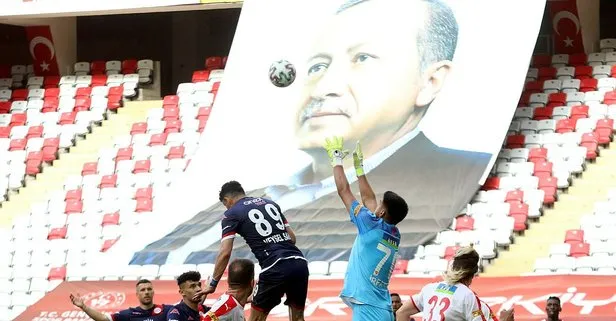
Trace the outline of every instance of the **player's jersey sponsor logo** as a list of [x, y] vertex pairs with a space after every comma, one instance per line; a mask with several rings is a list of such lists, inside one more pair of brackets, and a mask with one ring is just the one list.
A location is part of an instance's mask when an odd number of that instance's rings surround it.
[[472, 312], [472, 316], [475, 317], [483, 316], [481, 315], [483, 314], [481, 310], [476, 310]]
[[153, 311], [154, 314], [158, 314], [162, 312], [162, 309], [160, 307], [156, 307]]
[[399, 242], [399, 240], [386, 236], [385, 237], [381, 242], [383, 244], [393, 248], [396, 250], [398, 250]]
[[444, 283], [439, 283], [441, 284], [438, 284], [435, 290], [435, 292], [449, 295], [453, 295], [456, 290], [457, 290], [457, 286], [453, 285], [449, 285]]
[[354, 216], [358, 216], [358, 215], [360, 211], [360, 210], [364, 207], [360, 204], [356, 206], [354, 210]]

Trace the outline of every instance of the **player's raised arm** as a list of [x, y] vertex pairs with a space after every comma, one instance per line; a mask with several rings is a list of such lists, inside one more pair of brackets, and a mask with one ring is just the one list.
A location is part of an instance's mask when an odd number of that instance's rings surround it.
[[[70, 299], [74, 306], [78, 307], [84, 312], [92, 319], [96, 321], [113, 321], [114, 318], [107, 314], [98, 311], [92, 308], [85, 304], [84, 299], [78, 294], [76, 295], [70, 294]], [[116, 313], [117, 319], [125, 320], [122, 314]]]
[[344, 171], [343, 162], [344, 158], [348, 155], [348, 151], [343, 149], [343, 137], [332, 137], [331, 139], [327, 138], [324, 147], [326, 150], [330, 159], [333, 170], [333, 174], [338, 194], [342, 200], [348, 212], [351, 210], [353, 201], [355, 201], [355, 198], [352, 192]]
[[353, 154], [354, 165], [358, 179], [360, 193], [363, 205], [367, 208], [372, 212], [376, 212], [377, 204], [376, 196], [370, 185], [367, 180], [363, 167], [363, 151], [362, 153], [360, 142], [357, 142], [356, 148]]

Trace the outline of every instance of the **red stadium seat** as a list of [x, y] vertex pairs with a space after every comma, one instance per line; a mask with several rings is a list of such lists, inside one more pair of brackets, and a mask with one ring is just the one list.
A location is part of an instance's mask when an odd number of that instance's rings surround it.
[[512, 135], [507, 137], [506, 142], [506, 147], [511, 149], [516, 148], [522, 148], [524, 147], [525, 137], [524, 135]]
[[499, 189], [500, 185], [500, 178], [498, 177], [488, 177], [485, 182], [483, 186], [482, 185], [482, 190], [495, 190]]
[[145, 134], [147, 131], [147, 123], [145, 122], [137, 122], [139, 123], [135, 123], [132, 125], [130, 134], [132, 135], [141, 134]]
[[97, 75], [94, 75], [92, 76], [91, 87], [101, 86], [105, 86], [107, 82], [108, 78], [109, 77], [105, 74], [101, 74]]
[[539, 107], [541, 108], [536, 108], [534, 111], [533, 119], [536, 120], [544, 120], [551, 119], [554, 107]]
[[616, 66], [612, 66], [611, 71], [611, 77], [616, 77]]
[[94, 61], [91, 63], [90, 70], [91, 74], [94, 75], [100, 75], [105, 74], [106, 68], [106, 62], [104, 61]]
[[589, 107], [585, 105], [579, 105], [571, 107], [570, 112], [570, 117], [572, 120], [576, 120], [582, 118], [588, 118], [589, 112]]
[[73, 124], [75, 123], [76, 113], [77, 112], [65, 112], [60, 115], [59, 125], [66, 125]]
[[67, 272], [65, 266], [60, 266], [62, 267], [52, 267], [49, 272], [47, 279], [50, 281], [54, 281], [65, 280]]
[[182, 146], [175, 146], [171, 147], [167, 156], [168, 159], [179, 159], [184, 158], [185, 148], [185, 147], [181, 145]]
[[543, 91], [543, 89], [544, 81], [529, 81], [531, 82], [527, 82], [524, 87], [524, 93], [531, 93], [529, 94], [538, 93], [542, 93]]
[[514, 225], [513, 230], [516, 232], [521, 232], [525, 231], [528, 227], [527, 224], [528, 216], [523, 214], [516, 214], [511, 216], [514, 220]]
[[609, 91], [604, 94], [604, 104], [609, 105], [616, 104], [616, 91]]
[[533, 148], [529, 150], [529, 156], [528, 160], [531, 162], [537, 162], [546, 161], [547, 159], [547, 149], [545, 148]]
[[4, 102], [0, 102], [0, 113], [5, 114], [10, 112], [10, 107], [11, 109], [12, 102], [8, 101], [9, 102], [2, 101]]
[[510, 202], [510, 207], [509, 214], [510, 216], [521, 215], [528, 216], [529, 208], [528, 204], [521, 202]]
[[76, 93], [75, 98], [88, 98], [91, 96], [92, 92], [92, 88], [90, 87], [81, 87], [76, 90]]
[[586, 159], [593, 160], [598, 156], [598, 150], [599, 146], [598, 139], [595, 135], [594, 133], [586, 133], [582, 135], [581, 143], [580, 146], [586, 147], [587, 151], [586, 155]]
[[101, 223], [104, 228], [104, 226], [113, 225], [119, 225], [119, 222], [120, 216], [119, 212], [117, 212], [113, 213], [105, 214], [103, 217], [102, 223]]
[[136, 206], [135, 212], [139, 213], [146, 212], [152, 212], [153, 208], [153, 203], [152, 199], [139, 199], [137, 200], [136, 201], [137, 205]]
[[214, 56], [206, 58], [205, 63], [205, 68], [209, 70], [216, 69], [222, 69], [223, 67], [223, 58], [218, 56]]
[[552, 176], [552, 172], [553, 164], [550, 162], [543, 161], [539, 162], [535, 162], [534, 165], [534, 171], [533, 175], [540, 178], [545, 177], [550, 177]]
[[59, 88], [47, 88], [45, 91], [44, 98], [58, 98], [59, 96]]
[[133, 152], [133, 148], [131, 147], [127, 147], [125, 148], [119, 148], [116, 155], [115, 161], [118, 162], [124, 160], [128, 160], [132, 159]]
[[549, 205], [553, 204], [556, 200], [557, 192], [557, 178], [553, 177], [539, 177], [539, 189], [544, 190], [544, 204]]
[[99, 186], [101, 189], [106, 188], [111, 188], [116, 187], [117, 183], [117, 176], [115, 175], [104, 175], [106, 176], [102, 176], [100, 186]]
[[44, 99], [42, 111], [43, 113], [50, 112], [55, 112], [58, 110], [59, 104], [59, 99], [56, 97], [49, 97]]
[[613, 137], [614, 119], [599, 119], [596, 124], [596, 128], [594, 132], [598, 139], [598, 143], [602, 145], [608, 144], [612, 141]]
[[562, 119], [557, 122], [556, 127], [556, 133], [566, 133], [575, 131], [576, 125], [576, 120], [572, 119]]
[[393, 274], [397, 274], [395, 275], [401, 274], [405, 274], [408, 266], [408, 260], [398, 259], [400, 260], [397, 260], [394, 267]]
[[197, 119], [201, 120], [203, 118], [208, 118], [211, 112], [212, 107], [200, 107], [198, 111], [197, 118]]
[[598, 80], [594, 78], [585, 78], [587, 79], [582, 79], [580, 83], [580, 90], [578, 91], [583, 92], [595, 91], [597, 90]]
[[101, 248], [101, 252], [105, 252], [110, 248], [116, 243], [118, 239], [114, 239], [110, 240], [105, 240]]
[[12, 117], [9, 125], [10, 127], [17, 126], [22, 126], [26, 124], [27, 118], [27, 114], [23, 113], [19, 114], [12, 114]]
[[65, 201], [74, 200], [81, 200], [82, 198], [82, 190], [80, 189], [73, 189], [75, 190], [70, 190], [66, 192], [65, 199]]
[[193, 72], [192, 81], [194, 83], [200, 82], [204, 82], [208, 81], [210, 72], [209, 70], [201, 70]]
[[46, 162], [51, 162], [56, 159], [57, 160], [60, 141], [60, 139], [56, 137], [57, 138], [47, 138], [44, 140], [42, 152], [43, 154], [43, 160]]
[[576, 230], [570, 230], [566, 231], [565, 239], [565, 243], [572, 244], [583, 243], [584, 241], [584, 231], [579, 229], [574, 229]]
[[179, 96], [175, 95], [168, 95], [163, 98], [163, 108], [173, 107], [177, 107], [179, 103]]
[[9, 138], [11, 129], [12, 128], [7, 126], [3, 126], [1, 127], [0, 128], [0, 138]]
[[66, 214], [70, 214], [81, 213], [83, 209], [83, 202], [80, 200], [67, 200], [66, 203], [65, 208], [65, 212]]
[[165, 145], [167, 140], [167, 135], [166, 133], [163, 133], [159, 134], [155, 134], [151, 136], [150, 142], [149, 144], [150, 146]]
[[587, 243], [582, 243], [584, 242], [580, 243], [571, 244], [570, 251], [569, 255], [572, 257], [578, 257], [589, 256], [590, 254], [590, 245]]
[[515, 190], [507, 192], [505, 199], [505, 202], [523, 202], [524, 196], [524, 191], [520, 190]]
[[12, 91], [11, 101], [23, 101], [27, 100], [28, 94], [28, 89], [16, 89]]
[[25, 150], [26, 148], [27, 143], [27, 139], [14, 139], [10, 141], [9, 150], [10, 151], [18, 151]]
[[122, 95], [113, 95], [109, 94], [108, 97], [108, 102], [107, 106], [108, 110], [114, 111], [123, 106], [122, 98]]
[[461, 246], [447, 246], [445, 249], [444, 259], [448, 260], [448, 261], [454, 258], [455, 254], [460, 247]]
[[474, 220], [472, 217], [465, 215], [461, 216], [456, 218], [456, 231], [472, 231], [474, 228]]
[[26, 161], [26, 174], [32, 176], [36, 175], [41, 172], [42, 168], [43, 157], [42, 152], [38, 151], [34, 152], [34, 151], [28, 153]]
[[200, 120], [199, 118], [199, 123], [198, 132], [202, 133], [204, 130], [207, 123], [208, 118], [201, 118]]
[[146, 160], [140, 160], [136, 161], [134, 166], [133, 173], [137, 174], [140, 173], [146, 173], [150, 172], [151, 164], [150, 160], [148, 159]]
[[64, 239], [66, 238], [67, 232], [67, 228], [65, 225], [64, 227], [58, 228], [53, 228], [49, 231], [47, 239], [49, 240]]
[[568, 64], [571, 66], [581, 66], [586, 65], [587, 61], [587, 55], [584, 53], [579, 53], [575, 54], [570, 54], [569, 57]]
[[137, 73], [138, 61], [134, 59], [128, 59], [123, 61], [122, 62], [122, 74], [133, 74]]
[[555, 93], [549, 94], [548, 99], [548, 103], [547, 107], [555, 107], [565, 105], [567, 101], [567, 95], [566, 93], [562, 93], [558, 92], [560, 93]]
[[152, 199], [153, 195], [153, 191], [152, 187], [148, 187], [146, 188], [141, 188], [137, 189], [136, 193], [134, 198], [137, 200], [142, 199]]
[[541, 81], [555, 79], [557, 73], [557, 69], [553, 67], [540, 67], [538, 71], [538, 80]]
[[114, 86], [109, 88], [108, 97], [111, 96], [123, 96], [124, 90], [123, 86], [121, 85], [119, 86]]
[[163, 116], [162, 120], [166, 121], [171, 120], [175, 120], [179, 119], [179, 108], [178, 109], [177, 104], [173, 106], [172, 105], [164, 106], [163, 115]]
[[220, 81], [218, 81], [213, 83], [211, 91], [212, 93], [216, 93], [219, 89], [220, 85]]
[[39, 126], [32, 126], [28, 128], [28, 131], [26, 137], [27, 139], [34, 138], [41, 138], [43, 135], [44, 127], [41, 125], [37, 125]]
[[81, 174], [83, 176], [89, 175], [93, 175], [97, 173], [97, 167], [98, 163], [96, 162], [86, 162], [88, 163], [84, 163]]
[[550, 67], [551, 65], [552, 56], [550, 55], [534, 55], [532, 59], [532, 66], [536, 68], [545, 67]]
[[575, 68], [575, 78], [582, 80], [585, 79], [594, 77], [593, 76], [593, 67], [591, 66], [578, 66], [576, 67]]
[[76, 112], [85, 111], [86, 111], [90, 110], [91, 102], [91, 98], [89, 97], [81, 97], [75, 99], [75, 106], [73, 110]]
[[164, 133], [170, 134], [168, 133], [175, 133], [180, 132], [180, 130], [182, 127], [182, 121], [180, 120], [167, 120], [166, 123], [164, 131]]
[[59, 76], [45, 76], [43, 85], [47, 92], [48, 89], [54, 89], [58, 88], [61, 77]]

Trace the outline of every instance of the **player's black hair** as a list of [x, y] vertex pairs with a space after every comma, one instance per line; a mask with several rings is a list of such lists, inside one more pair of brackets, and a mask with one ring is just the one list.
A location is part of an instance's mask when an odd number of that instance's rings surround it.
[[222, 202], [225, 196], [240, 196], [245, 195], [245, 192], [243, 188], [240, 183], [234, 180], [233, 181], [225, 182], [227, 183], [223, 184], [219, 193], [219, 201]]
[[230, 264], [228, 268], [228, 282], [230, 287], [237, 287], [250, 286], [252, 281], [254, 280], [254, 264], [251, 260], [245, 259], [234, 259]]
[[408, 212], [408, 206], [405, 200], [397, 194], [391, 191], [388, 191], [384, 193], [383, 202], [384, 205], [387, 209], [387, 213], [391, 224], [395, 225], [402, 221], [406, 216]]
[[141, 284], [153, 283], [150, 280], [146, 279], [141, 279], [138, 281], [137, 282], [135, 286], [137, 287]]
[[177, 277], [177, 282], [178, 286], [180, 286], [184, 283], [188, 281], [199, 282], [201, 279], [201, 275], [199, 272], [195, 271], [190, 271], [183, 273]]
[[392, 297], [395, 296], [399, 297], [401, 296], [397, 293], [390, 293], [391, 298]]
[[554, 296], [550, 296], [546, 301], [546, 302], [550, 300], [554, 300], [558, 302], [559, 306], [561, 303], [561, 301], [559, 297]]
[[[427, 67], [436, 62], [446, 60], [452, 60], [457, 46], [459, 27], [454, 13], [450, 6], [442, 0], [421, 0], [428, 6], [428, 15], [424, 26], [417, 35], [417, 48], [420, 59], [420, 70], [423, 72]], [[348, 0], [338, 9], [337, 14], [338, 14], [356, 5], [366, 2], [371, 0]]]

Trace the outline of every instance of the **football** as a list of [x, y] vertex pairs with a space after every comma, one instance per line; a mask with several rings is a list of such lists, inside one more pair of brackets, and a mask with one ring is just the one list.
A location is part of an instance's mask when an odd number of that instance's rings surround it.
[[286, 60], [279, 60], [271, 64], [269, 72], [269, 76], [271, 83], [277, 87], [287, 87], [291, 85], [294, 81], [296, 77], [296, 70], [293, 64]]

